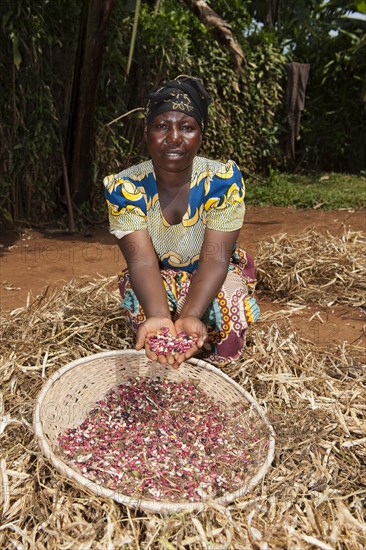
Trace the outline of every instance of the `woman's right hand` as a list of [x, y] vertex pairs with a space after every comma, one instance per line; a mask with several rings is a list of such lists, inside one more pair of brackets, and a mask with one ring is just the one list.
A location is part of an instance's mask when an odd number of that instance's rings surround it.
[[171, 334], [175, 336], [176, 332], [175, 326], [170, 318], [160, 317], [150, 317], [141, 325], [139, 327], [137, 331], [135, 349], [140, 350], [144, 348], [148, 358], [154, 361], [158, 361], [159, 363], [173, 365], [171, 366], [176, 366], [176, 362], [173, 355], [158, 355], [151, 350], [148, 343], [149, 337], [156, 335], [163, 327], [168, 327]]

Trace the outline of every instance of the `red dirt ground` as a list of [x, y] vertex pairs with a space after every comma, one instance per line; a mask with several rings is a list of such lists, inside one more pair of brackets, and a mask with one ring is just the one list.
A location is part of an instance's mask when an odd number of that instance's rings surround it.
[[[25, 306], [29, 291], [34, 298], [48, 286], [50, 290], [58, 288], [67, 282], [83, 277], [94, 278], [98, 275], [112, 276], [125, 266], [115, 241], [106, 228], [88, 229], [87, 235], [45, 232], [40, 232], [28, 229], [3, 231], [0, 252], [1, 309], [6, 311]], [[310, 227], [314, 227], [320, 231], [329, 231], [335, 235], [343, 232], [345, 227], [357, 231], [366, 231], [366, 210], [339, 210], [335, 211], [301, 210], [278, 207], [259, 207], [249, 206], [239, 242], [251, 255], [255, 256], [259, 241], [270, 239], [273, 235], [284, 232], [295, 235]], [[314, 304], [309, 304], [301, 312], [293, 316], [291, 322], [303, 336], [318, 344], [326, 345], [337, 342], [346, 341], [366, 346], [366, 315], [363, 309], [343, 306], [336, 306], [326, 309]], [[284, 307], [262, 300], [260, 304], [261, 310], [278, 310]]]

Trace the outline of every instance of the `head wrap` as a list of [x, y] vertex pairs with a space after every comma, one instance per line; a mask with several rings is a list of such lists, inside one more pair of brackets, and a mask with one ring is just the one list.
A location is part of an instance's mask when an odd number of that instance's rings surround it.
[[203, 131], [206, 129], [208, 120], [208, 107], [211, 102], [211, 99], [202, 82], [198, 77], [178, 76], [176, 79], [165, 82], [158, 88], [153, 91], [149, 94], [146, 110], [146, 119], [148, 125], [157, 115], [167, 111], [178, 111], [189, 115], [196, 119]]

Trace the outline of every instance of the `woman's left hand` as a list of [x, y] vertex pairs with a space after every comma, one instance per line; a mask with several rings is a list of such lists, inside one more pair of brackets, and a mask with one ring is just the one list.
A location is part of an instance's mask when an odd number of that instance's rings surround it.
[[177, 354], [175, 357], [177, 364], [180, 364], [185, 360], [197, 354], [203, 346], [205, 341], [207, 337], [207, 330], [205, 326], [199, 318], [192, 316], [188, 316], [183, 318], [179, 318], [175, 323], [175, 329], [177, 333], [184, 332], [194, 340], [189, 350], [182, 354]]

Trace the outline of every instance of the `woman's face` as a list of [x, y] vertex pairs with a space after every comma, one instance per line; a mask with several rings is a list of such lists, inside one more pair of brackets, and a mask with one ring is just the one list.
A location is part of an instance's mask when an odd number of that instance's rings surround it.
[[149, 154], [156, 168], [170, 172], [181, 172], [191, 167], [192, 162], [200, 147], [202, 134], [201, 129], [196, 119], [184, 113], [173, 111], [167, 111], [158, 115], [150, 122], [145, 130], [145, 136]]

